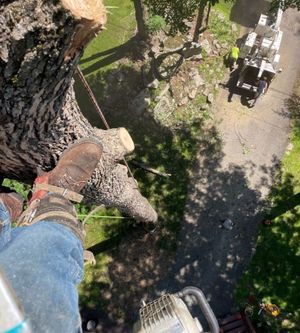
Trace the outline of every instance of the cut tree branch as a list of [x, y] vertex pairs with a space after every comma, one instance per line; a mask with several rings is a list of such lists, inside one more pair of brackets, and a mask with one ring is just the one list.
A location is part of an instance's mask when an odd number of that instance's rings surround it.
[[136, 181], [128, 177], [126, 167], [117, 163], [126, 155], [133, 151], [134, 145], [129, 133], [123, 128], [104, 131], [94, 128], [83, 116], [76, 101], [73, 89], [73, 75], [83, 51], [83, 47], [102, 29], [106, 21], [106, 9], [100, 0], [63, 0], [59, 1], [25, 0], [3, 0], [0, 5], [0, 171], [0, 175], [30, 183], [36, 178], [37, 168], [47, 171], [55, 166], [61, 153], [75, 140], [85, 137], [97, 137], [103, 145], [103, 157], [83, 192], [89, 202], [116, 207], [127, 215], [144, 222], [155, 222], [158, 215], [138, 190]]

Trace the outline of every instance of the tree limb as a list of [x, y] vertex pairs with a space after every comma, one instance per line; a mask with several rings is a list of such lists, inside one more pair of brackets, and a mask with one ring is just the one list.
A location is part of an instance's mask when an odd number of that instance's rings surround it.
[[136, 181], [128, 177], [126, 168], [117, 162], [134, 149], [134, 145], [126, 129], [114, 129], [106, 131], [93, 128], [80, 111], [74, 95], [72, 77], [86, 44], [103, 26], [106, 20], [106, 10], [101, 0], [80, 0], [76, 1], [66, 0], [57, 1], [27, 0], [3, 1], [0, 6], [0, 34], [1, 38], [0, 63], [0, 175], [30, 183], [35, 179], [38, 167], [45, 171], [53, 169], [61, 154], [69, 144], [82, 137], [96, 137], [100, 139], [104, 149], [103, 157], [83, 192], [90, 202], [116, 207], [126, 214], [140, 221], [153, 222], [157, 221], [157, 214], [137, 189]]

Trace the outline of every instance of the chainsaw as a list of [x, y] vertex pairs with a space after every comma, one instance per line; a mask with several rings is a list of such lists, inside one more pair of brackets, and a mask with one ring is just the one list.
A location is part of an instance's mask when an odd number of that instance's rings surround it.
[[216, 318], [209, 304], [202, 291], [195, 287], [186, 287], [181, 291], [174, 294], [166, 294], [157, 299], [142, 306], [139, 312], [140, 319], [135, 325], [133, 331], [135, 333], [203, 333], [204, 331], [202, 326], [198, 318], [193, 318], [184, 300], [185, 296], [191, 296], [195, 298], [200, 309], [209, 326], [209, 333], [219, 333], [220, 329]]

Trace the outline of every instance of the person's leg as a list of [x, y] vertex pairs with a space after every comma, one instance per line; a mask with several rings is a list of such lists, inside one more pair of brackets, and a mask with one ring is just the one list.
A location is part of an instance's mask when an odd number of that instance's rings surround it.
[[252, 101], [251, 107], [254, 107], [257, 101], [260, 96], [260, 93], [256, 92], [254, 95], [253, 103]]
[[0, 250], [7, 244], [10, 239], [11, 235], [11, 221], [9, 213], [5, 206], [1, 201], [0, 204]]
[[228, 98], [228, 102], [232, 102], [232, 100], [234, 93], [237, 93], [237, 86], [239, 78], [239, 73], [237, 71], [230, 73], [230, 77], [229, 80], [227, 84], [229, 92]]
[[80, 241], [68, 228], [53, 221], [42, 221], [30, 226], [13, 229], [12, 234], [12, 239], [0, 253], [0, 267], [4, 271], [24, 308], [25, 314], [32, 326], [33, 332], [54, 333], [79, 332], [81, 328], [81, 322], [78, 307], [78, 296], [76, 288], [83, 275], [83, 249]]
[[[102, 155], [102, 148], [98, 141], [87, 139], [76, 143], [63, 154], [55, 168], [51, 171], [36, 179], [32, 199], [27, 210], [18, 218], [17, 228], [12, 231], [11, 239], [0, 252], [0, 266], [4, 271], [18, 296], [33, 327], [33, 332], [57, 333], [64, 332], [77, 333], [80, 329], [80, 321], [76, 285], [81, 281], [83, 272], [83, 249], [82, 245], [85, 233], [81, 224], [77, 218], [75, 209], [69, 200], [80, 202], [82, 197], [78, 194], [90, 178]], [[11, 205], [6, 205], [12, 217]]]
[[11, 222], [17, 218], [21, 214], [23, 205], [23, 199], [17, 194], [13, 192], [7, 193], [0, 193], [0, 251], [9, 241], [11, 237]]
[[229, 65], [230, 71], [233, 71], [235, 64], [235, 59], [230, 56], [229, 59]]

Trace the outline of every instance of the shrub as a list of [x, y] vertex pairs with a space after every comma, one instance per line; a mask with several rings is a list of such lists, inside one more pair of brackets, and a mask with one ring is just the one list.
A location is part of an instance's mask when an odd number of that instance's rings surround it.
[[165, 28], [166, 27], [166, 23], [163, 17], [162, 17], [158, 15], [154, 15], [149, 18], [147, 22], [147, 27], [148, 31], [152, 34], [159, 32], [160, 30]]

